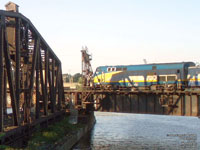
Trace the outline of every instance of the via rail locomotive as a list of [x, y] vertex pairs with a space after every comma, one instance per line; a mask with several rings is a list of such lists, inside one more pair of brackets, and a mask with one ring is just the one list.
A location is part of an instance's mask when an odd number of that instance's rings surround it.
[[94, 85], [96, 86], [98, 85], [109, 86], [116, 87], [114, 86], [125, 87], [142, 87], [156, 85], [164, 86], [164, 85], [169, 87], [171, 85], [178, 87], [189, 87], [200, 86], [200, 67], [196, 67], [194, 62], [180, 62], [178, 63], [157, 63], [153, 64], [131, 65], [127, 65], [107, 66], [103, 66], [97, 67], [97, 68], [94, 74]]

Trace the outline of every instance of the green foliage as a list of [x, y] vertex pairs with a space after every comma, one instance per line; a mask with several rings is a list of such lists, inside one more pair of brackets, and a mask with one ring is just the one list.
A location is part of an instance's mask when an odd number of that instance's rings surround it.
[[0, 140], [4, 135], [5, 137], [5, 133], [0, 133]]
[[68, 82], [67, 83], [71, 81], [69, 80], [73, 77], [72, 76], [71, 74], [66, 74], [65, 77], [66, 75], [65, 80], [64, 82]]
[[73, 77], [73, 82], [78, 82], [80, 77], [81, 77], [83, 76], [79, 73], [76, 73]]
[[66, 117], [61, 121], [52, 125], [51, 124], [48, 128], [41, 130], [40, 130], [35, 133], [34, 134], [28, 144], [28, 147], [26, 147], [30, 150], [34, 150], [45, 149], [44, 145], [45, 146], [51, 145], [53, 144], [58, 140], [65, 136], [72, 131], [75, 131], [81, 127], [83, 126], [79, 124], [75, 125], [73, 125], [69, 123], [69, 118]]
[[9, 147], [11, 146], [4, 145], [0, 145], [0, 150], [14, 150], [14, 148]]
[[64, 77], [64, 82], [68, 82], [66, 83], [71, 82], [79, 82], [79, 79], [83, 76], [79, 73], [74, 74], [73, 76], [70, 74], [65, 74]]
[[82, 82], [82, 77], [79, 77], [78, 82], [80, 84], [82, 84], [83, 80]]
[[[0, 150], [15, 150], [9, 146], [5, 145], [0, 145]], [[5, 133], [0, 133], [0, 140], [4, 135], [5, 137]]]

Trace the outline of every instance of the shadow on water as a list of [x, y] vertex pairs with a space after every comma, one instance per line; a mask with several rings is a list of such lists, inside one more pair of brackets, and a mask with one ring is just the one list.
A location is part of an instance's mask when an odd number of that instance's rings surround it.
[[91, 140], [93, 132], [93, 130], [89, 132], [83, 137], [81, 139], [77, 144], [78, 145], [76, 145], [71, 149], [74, 150], [92, 150], [91, 144]]

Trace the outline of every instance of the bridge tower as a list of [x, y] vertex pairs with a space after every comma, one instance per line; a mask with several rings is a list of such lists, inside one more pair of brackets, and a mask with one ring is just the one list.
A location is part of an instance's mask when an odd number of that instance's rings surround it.
[[87, 87], [91, 86], [92, 81], [92, 77], [93, 73], [91, 63], [90, 63], [92, 59], [91, 55], [89, 54], [88, 53], [88, 49], [87, 47], [83, 47], [81, 51], [82, 55], [82, 79], [83, 87]]

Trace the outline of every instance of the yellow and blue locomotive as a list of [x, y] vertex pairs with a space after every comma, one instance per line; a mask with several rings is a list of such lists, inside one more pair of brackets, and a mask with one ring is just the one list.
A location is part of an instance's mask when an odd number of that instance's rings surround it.
[[131, 65], [127, 65], [107, 66], [103, 66], [97, 67], [97, 68], [94, 74], [94, 85], [104, 85], [124, 87], [142, 87], [156, 85], [175, 85], [178, 87], [182, 87], [193, 86], [196, 84], [200, 85], [198, 82], [194, 82], [192, 78], [195, 78], [195, 81], [199, 79], [194, 74], [198, 72], [194, 70], [199, 70], [199, 78], [200, 76], [200, 68], [195, 67], [195, 63], [191, 62], [181, 62], [179, 63], [159, 63], [151, 64]]

